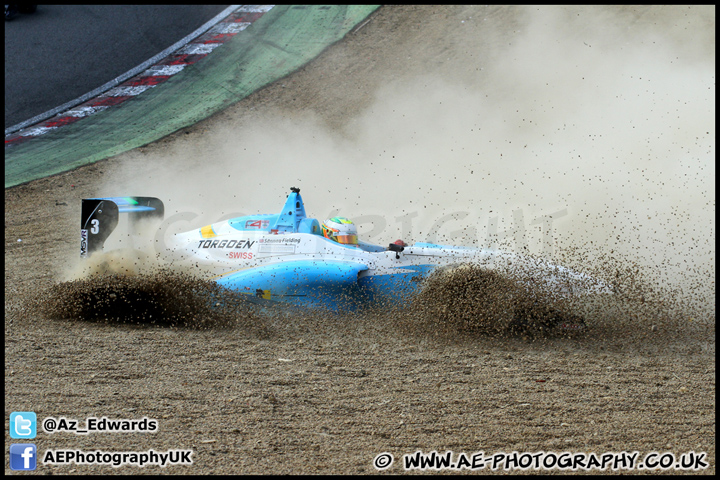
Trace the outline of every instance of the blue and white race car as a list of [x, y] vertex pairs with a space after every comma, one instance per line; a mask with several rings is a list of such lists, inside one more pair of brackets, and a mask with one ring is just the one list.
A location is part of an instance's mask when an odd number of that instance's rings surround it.
[[[404, 303], [419, 291], [430, 274], [437, 269], [470, 263], [489, 268], [500, 268], [512, 264], [514, 270], [526, 265], [529, 277], [537, 278], [538, 268], [544, 272], [543, 279], [550, 286], [571, 294], [587, 290], [588, 276], [565, 268], [515, 254], [496, 250], [418, 243], [407, 245], [399, 240], [385, 247], [358, 240], [356, 227], [347, 218], [335, 217], [320, 224], [317, 219], [307, 217], [299, 188], [293, 188], [279, 213], [244, 216], [215, 223], [187, 232], [175, 235], [169, 248], [171, 254], [190, 261], [215, 281], [226, 288], [250, 295], [253, 300], [262, 303], [283, 302], [308, 307], [319, 307], [339, 311], [363, 305]], [[112, 197], [83, 199], [81, 226], [81, 256], [86, 257], [102, 250], [105, 241], [117, 225], [120, 212], [128, 214], [131, 224], [147, 218], [162, 218], [165, 210], [162, 201], [153, 197]], [[600, 282], [590, 282], [597, 288], [606, 289]]]

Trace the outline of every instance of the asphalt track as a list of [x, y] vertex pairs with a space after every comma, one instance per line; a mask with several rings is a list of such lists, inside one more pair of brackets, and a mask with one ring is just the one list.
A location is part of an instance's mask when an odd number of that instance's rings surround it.
[[291, 73], [314, 58], [360, 23], [379, 6], [300, 6], [285, 5], [274, 7], [246, 29], [199, 62], [188, 66], [156, 88], [152, 88], [124, 103], [121, 108], [108, 108], [80, 121], [49, 131], [43, 135], [5, 149], [5, 188], [9, 187], [92, 163], [149, 143], [206, 118], [249, 95], [253, 92]]
[[178, 40], [190, 34], [227, 8], [227, 5], [41, 5], [34, 14], [21, 14], [5, 24], [5, 130], [75, 99], [111, 81], [174, 44]]

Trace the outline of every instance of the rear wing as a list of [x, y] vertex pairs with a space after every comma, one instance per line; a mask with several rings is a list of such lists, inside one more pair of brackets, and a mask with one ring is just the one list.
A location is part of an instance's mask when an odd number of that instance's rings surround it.
[[81, 257], [88, 257], [96, 251], [102, 251], [104, 243], [117, 225], [120, 213], [126, 213], [131, 226], [142, 220], [153, 219], [163, 220], [164, 214], [164, 206], [162, 201], [154, 197], [110, 197], [106, 198], [98, 198], [82, 199], [81, 218]]

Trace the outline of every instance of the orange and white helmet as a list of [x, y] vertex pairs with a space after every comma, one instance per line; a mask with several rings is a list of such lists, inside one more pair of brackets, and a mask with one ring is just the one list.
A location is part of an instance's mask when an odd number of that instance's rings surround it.
[[348, 245], [358, 245], [358, 240], [357, 229], [353, 222], [344, 217], [334, 217], [324, 221], [321, 227], [323, 236], [338, 243]]

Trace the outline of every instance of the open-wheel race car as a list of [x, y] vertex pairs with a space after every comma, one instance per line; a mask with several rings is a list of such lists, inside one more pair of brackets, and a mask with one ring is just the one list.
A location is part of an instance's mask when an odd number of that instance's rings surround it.
[[[562, 267], [541, 262], [512, 253], [495, 250], [421, 243], [409, 245], [399, 240], [385, 247], [359, 240], [355, 224], [342, 217], [334, 217], [323, 222], [308, 217], [298, 188], [293, 187], [279, 213], [237, 217], [175, 235], [167, 248], [170, 254], [191, 261], [216, 282], [229, 289], [246, 294], [252, 301], [267, 304], [278, 302], [341, 311], [366, 305], [406, 303], [420, 291], [428, 277], [436, 270], [469, 263], [479, 264], [492, 269], [501, 265], [525, 263], [536, 272], [539, 265], [545, 273], [543, 280], [569, 294], [576, 294], [587, 285], [587, 276]], [[111, 197], [82, 199], [81, 256], [87, 257], [103, 250], [104, 243], [116, 226], [121, 213], [128, 215], [130, 225], [149, 218], [163, 219], [164, 211], [163, 201], [153, 197]]]

